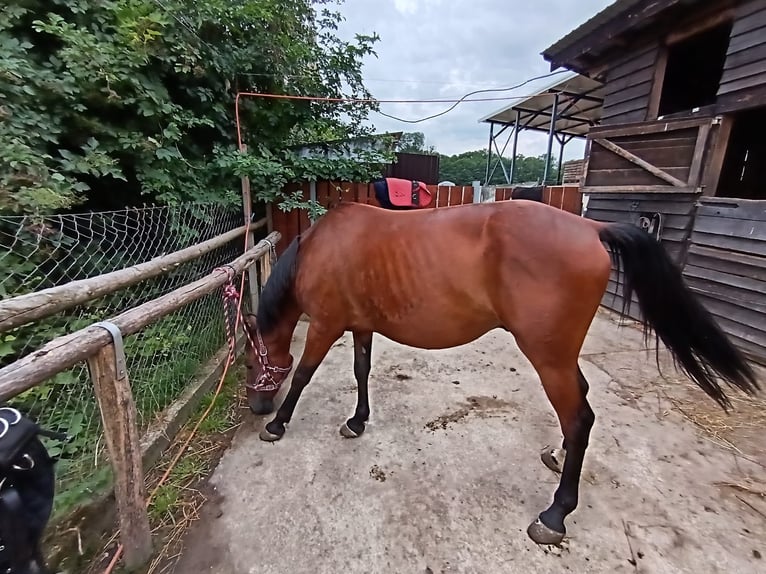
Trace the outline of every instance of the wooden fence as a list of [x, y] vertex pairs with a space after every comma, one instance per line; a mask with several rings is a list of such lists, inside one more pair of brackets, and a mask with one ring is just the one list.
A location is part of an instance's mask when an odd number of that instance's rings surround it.
[[[249, 307], [255, 308], [260, 289], [267, 279], [270, 267], [264, 259], [270, 256], [270, 246], [279, 243], [281, 233], [273, 232], [254, 246], [252, 231], [265, 227], [268, 221], [264, 219], [251, 225], [244, 253], [225, 266], [213, 270], [206, 276], [120, 314], [53, 340], [0, 370], [0, 402], [10, 399], [82, 361], [87, 361], [97, 401], [114, 478], [114, 493], [117, 504], [119, 527], [125, 566], [130, 570], [148, 560], [152, 550], [143, 473], [149, 451], [159, 456], [157, 445], [140, 440], [136, 407], [125, 362], [123, 338], [138, 332], [173, 312], [185, 307], [227, 284], [230, 270], [238, 275], [247, 273], [251, 281]], [[27, 321], [41, 319], [133, 284], [171, 272], [180, 263], [193, 260], [222, 244], [245, 234], [244, 226], [197, 245], [129, 268], [33, 293], [0, 301], [0, 333]], [[173, 435], [166, 429], [149, 429], [146, 433], [161, 438], [167, 444]], [[239, 333], [234, 335], [240, 348], [244, 337]], [[175, 411], [179, 407], [174, 403], [166, 411]], [[251, 282], [257, 277], [257, 286]]]
[[[303, 201], [315, 200], [322, 206], [329, 210], [343, 202], [354, 202], [380, 206], [375, 196], [373, 185], [368, 183], [320, 181], [318, 182], [306, 182], [301, 185], [295, 184], [285, 190], [289, 193], [299, 192]], [[427, 185], [433, 196], [432, 202], [427, 209], [471, 204], [477, 202], [510, 200], [515, 187], [481, 187], [478, 183], [472, 186], [447, 186]], [[282, 237], [276, 253], [281, 254], [295, 237], [308, 229], [311, 224], [308, 212], [304, 210], [294, 210], [286, 212], [276, 208], [272, 211], [273, 229], [279, 231]], [[580, 215], [581, 209], [581, 197], [579, 186], [573, 185], [543, 187], [542, 202], [563, 210]]]

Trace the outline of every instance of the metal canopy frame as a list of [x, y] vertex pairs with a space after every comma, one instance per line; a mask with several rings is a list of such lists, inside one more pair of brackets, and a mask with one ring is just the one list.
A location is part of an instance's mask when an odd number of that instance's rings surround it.
[[[600, 123], [603, 100], [603, 87], [601, 83], [576, 73], [571, 72], [531, 96], [483, 117], [479, 121], [490, 125], [485, 181], [485, 185], [489, 183], [498, 167], [502, 168], [507, 184], [513, 184], [516, 171], [515, 162], [519, 133], [525, 130], [542, 131], [548, 134], [545, 170], [542, 184], [549, 184], [549, 174], [554, 140], [559, 144], [558, 165], [558, 184], [562, 175], [562, 161], [566, 144], [575, 138], [584, 138], [591, 127]], [[510, 166], [503, 156], [508, 146], [512, 142]], [[501, 150], [497, 143], [503, 134], [507, 134]]]

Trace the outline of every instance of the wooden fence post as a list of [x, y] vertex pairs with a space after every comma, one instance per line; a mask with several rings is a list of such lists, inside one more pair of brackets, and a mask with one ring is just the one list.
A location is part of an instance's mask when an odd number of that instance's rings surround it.
[[[130, 386], [122, 348], [122, 339], [118, 329], [113, 335], [115, 343], [105, 346], [87, 361], [99, 407], [106, 442], [114, 474], [114, 490], [118, 508], [120, 536], [124, 551], [125, 566], [130, 570], [143, 564], [151, 557], [152, 545], [146, 500], [140, 443], [137, 422], [137, 413]], [[100, 324], [112, 332], [110, 324]]]

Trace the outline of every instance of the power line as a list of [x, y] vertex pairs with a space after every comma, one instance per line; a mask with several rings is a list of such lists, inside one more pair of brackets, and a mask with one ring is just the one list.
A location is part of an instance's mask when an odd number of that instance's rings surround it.
[[[448, 113], [457, 107], [462, 101], [479, 101], [477, 100], [466, 100], [470, 96], [479, 93], [502, 91], [510, 91], [521, 87], [531, 82], [542, 79], [548, 78], [561, 73], [569, 73], [569, 70], [561, 70], [549, 73], [530, 78], [520, 83], [510, 87], [504, 88], [482, 89], [473, 91], [466, 94], [447, 109], [435, 114], [421, 118], [415, 119], [405, 119], [380, 111], [377, 113], [389, 118], [400, 122], [413, 124], [422, 122], [439, 117]], [[508, 99], [516, 99], [530, 96], [517, 96], [505, 98]]]

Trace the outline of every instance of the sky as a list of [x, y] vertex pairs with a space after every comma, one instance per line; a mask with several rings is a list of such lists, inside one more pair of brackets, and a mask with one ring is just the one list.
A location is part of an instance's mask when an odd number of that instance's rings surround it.
[[[550, 65], [539, 53], [614, 1], [612, 0], [346, 0], [338, 7], [345, 19], [338, 32], [345, 40], [357, 33], [368, 34], [377, 33], [381, 38], [375, 45], [376, 57], [365, 57], [363, 71], [366, 86], [377, 99], [408, 99], [458, 98], [475, 89], [507, 87], [550, 72]], [[449, 155], [488, 147], [489, 125], [478, 121], [482, 117], [513, 102], [491, 101], [459, 104], [456, 109], [438, 118], [415, 124], [399, 122], [374, 113], [370, 119], [378, 132], [420, 131], [425, 134], [427, 146], [433, 145], [438, 152]], [[426, 104], [380, 104], [381, 111], [406, 119], [417, 119], [443, 110], [452, 104], [430, 103]], [[518, 153], [537, 156], [546, 153], [547, 134], [527, 130], [519, 135]], [[547, 78], [511, 91], [478, 94], [474, 97], [496, 97], [528, 95], [555, 79]], [[582, 140], [573, 140], [566, 148], [565, 159], [581, 158], [584, 146]]]

